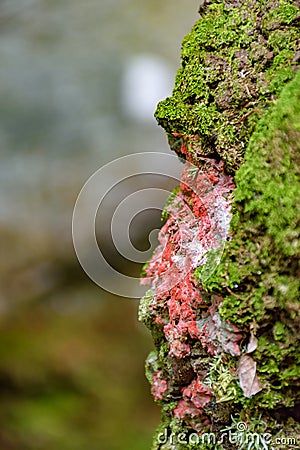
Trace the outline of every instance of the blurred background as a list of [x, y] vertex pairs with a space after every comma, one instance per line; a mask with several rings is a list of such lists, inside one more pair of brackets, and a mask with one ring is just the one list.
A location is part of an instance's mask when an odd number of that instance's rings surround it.
[[[198, 18], [198, 4], [193, 0], [144, 0], [0, 0], [0, 155], [0, 230], [1, 236], [0, 271], [1, 282], [0, 295], [0, 450], [145, 450], [150, 448], [153, 433], [159, 421], [159, 408], [153, 404], [148, 384], [144, 376], [144, 359], [153, 346], [147, 331], [137, 320], [137, 301], [113, 296], [98, 287], [85, 275], [78, 262], [72, 245], [71, 228], [72, 211], [78, 194], [85, 181], [98, 168], [120, 156], [141, 151], [169, 151], [163, 132], [152, 118], [156, 102], [171, 93], [175, 73], [179, 65], [181, 40]], [[145, 221], [153, 227], [159, 226], [159, 215], [153, 213], [136, 223], [134, 240], [142, 248], [146, 247]], [[139, 274], [140, 266], [135, 265], [126, 269]], [[118, 266], [117, 255], [111, 252], [111, 261]]]

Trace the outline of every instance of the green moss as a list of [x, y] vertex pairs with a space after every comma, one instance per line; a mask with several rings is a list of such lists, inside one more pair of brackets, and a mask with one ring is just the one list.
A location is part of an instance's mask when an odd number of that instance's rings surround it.
[[231, 442], [233, 439], [237, 445], [239, 450], [248, 449], [258, 450], [275, 448], [270, 441], [271, 435], [274, 444], [278, 438], [276, 447], [281, 449], [292, 448], [297, 444], [297, 431], [299, 428], [293, 419], [289, 419], [285, 425], [284, 429], [281, 428], [275, 419], [257, 412], [251, 415], [248, 411], [242, 410], [241, 412], [233, 416], [231, 424], [221, 431], [229, 436], [230, 432], [232, 437]]
[[[294, 75], [292, 64], [295, 53], [300, 47], [300, 31], [294, 19], [300, 14], [300, 9], [291, 2], [283, 1], [255, 1], [247, 0], [238, 8], [227, 5], [222, 1], [215, 1], [207, 7], [202, 19], [198, 21], [183, 41], [182, 48], [182, 65], [177, 74], [172, 96], [159, 103], [155, 116], [159, 124], [164, 127], [168, 135], [171, 147], [180, 153], [180, 146], [176, 147], [175, 143], [178, 139], [174, 134], [184, 136], [196, 143], [196, 156], [218, 153], [224, 161], [228, 171], [233, 172], [240, 166], [249, 138], [260, 116], [279, 93], [286, 82], [292, 79]], [[267, 42], [263, 33], [268, 34]], [[252, 114], [243, 119], [251, 110]]]
[[196, 279], [198, 283], [203, 282], [209, 278], [215, 269], [216, 265], [217, 266], [222, 254], [222, 248], [220, 248], [216, 250], [211, 249], [203, 255], [206, 259], [206, 263], [203, 265], [197, 268], [194, 273]]
[[267, 15], [266, 20], [269, 24], [273, 24], [274, 27], [274, 20], [276, 24], [278, 23], [281, 25], [287, 24], [291, 24], [294, 19], [298, 16], [299, 16], [299, 9], [295, 6], [293, 5], [293, 1], [280, 0], [279, 3], [279, 7], [274, 9]]
[[273, 331], [274, 339], [277, 340], [281, 340], [284, 336], [286, 334], [286, 330], [284, 325], [280, 322], [276, 322], [274, 326]]
[[[300, 218], [300, 188], [299, 173], [300, 133], [300, 72], [293, 81], [287, 84], [277, 102], [271, 109], [266, 117], [260, 121], [246, 151], [245, 162], [237, 172], [235, 177], [236, 185], [234, 205], [235, 214], [231, 226], [233, 238], [226, 246], [221, 262], [217, 270], [204, 284], [207, 291], [221, 294], [224, 299], [219, 309], [221, 317], [228, 320], [246, 330], [254, 323], [259, 337], [258, 347], [254, 357], [257, 362], [257, 372], [264, 387], [263, 391], [247, 400], [241, 396], [238, 401], [248, 408], [262, 407], [274, 409], [280, 405], [293, 406], [298, 397], [295, 393], [296, 362], [300, 360], [297, 321], [299, 314], [299, 308], [295, 307], [299, 298], [299, 288]], [[274, 325], [271, 331], [269, 323]]]
[[149, 328], [152, 322], [152, 319], [150, 311], [150, 306], [153, 301], [153, 297], [154, 295], [152, 291], [148, 290], [145, 295], [144, 295], [140, 301], [139, 307], [138, 316], [139, 321], [143, 322]]
[[292, 51], [294, 52], [297, 47], [297, 42], [299, 38], [299, 36], [296, 30], [284, 30], [278, 29], [270, 33], [268, 40], [268, 44], [276, 53], [280, 53], [280, 51]]
[[[234, 290], [239, 300], [243, 301], [247, 295], [242, 289], [249, 287], [253, 293], [260, 291], [260, 299], [267, 293], [271, 297], [275, 297], [277, 306], [282, 308], [288, 299], [297, 295], [299, 287], [298, 277], [294, 276], [297, 265], [295, 259], [300, 250], [299, 229], [299, 167], [296, 161], [299, 157], [300, 113], [300, 73], [284, 90], [277, 104], [272, 109], [266, 118], [259, 123], [256, 133], [252, 137], [245, 156], [245, 162], [235, 176], [236, 186], [234, 208], [236, 212], [232, 221], [231, 226], [234, 237], [227, 246], [220, 265], [215, 273], [205, 284], [208, 290], [213, 291], [218, 285], [225, 293], [226, 287]], [[236, 322], [236, 309], [226, 316]], [[229, 301], [235, 301], [232, 295], [228, 295]], [[251, 295], [251, 303], [255, 305], [255, 299]]]
[[145, 277], [147, 275], [146, 270], [148, 268], [150, 261], [149, 261], [145, 263], [142, 268], [141, 273], [141, 277]]
[[[150, 331], [156, 347], [162, 346], [165, 340], [163, 329], [161, 325], [155, 323], [151, 310], [151, 308], [154, 302], [154, 295], [152, 290], [148, 290], [145, 295], [141, 298], [139, 306], [138, 315], [138, 319], [145, 324]], [[163, 316], [163, 311], [162, 314]]]
[[172, 190], [167, 199], [166, 203], [162, 212], [161, 221], [166, 220], [169, 216], [168, 207], [173, 204], [175, 199], [177, 195], [180, 191], [180, 186], [177, 186]]
[[241, 388], [239, 387], [238, 378], [236, 372], [235, 363], [234, 359], [227, 355], [216, 355], [210, 364], [210, 368], [207, 376], [204, 381], [204, 383], [211, 387], [213, 391], [216, 398], [217, 403], [233, 401], [238, 397], [240, 397], [242, 394]]

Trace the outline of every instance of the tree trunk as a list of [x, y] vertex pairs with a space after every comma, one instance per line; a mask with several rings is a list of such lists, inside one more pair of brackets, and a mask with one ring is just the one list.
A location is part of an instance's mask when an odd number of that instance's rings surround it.
[[180, 187], [171, 195], [165, 213], [166, 221], [159, 235], [160, 243], [153, 258], [144, 270], [154, 281], [140, 304], [140, 318], [151, 331], [155, 346], [146, 363], [146, 371], [154, 398], [162, 406], [162, 420], [154, 439], [153, 449], [185, 449], [300, 448], [299, 336], [300, 326], [299, 282], [300, 216], [300, 71], [300, 1], [220, 1], [201, 2], [200, 18], [182, 44], [182, 65], [177, 74], [172, 96], [159, 104], [155, 115], [159, 124], [166, 130], [171, 148], [186, 160]]

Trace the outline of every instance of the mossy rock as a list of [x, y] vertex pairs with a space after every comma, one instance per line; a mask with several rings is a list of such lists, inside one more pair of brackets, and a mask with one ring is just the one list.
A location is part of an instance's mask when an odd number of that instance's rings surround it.
[[285, 84], [293, 78], [299, 61], [300, 38], [299, 23], [300, 13], [299, 2], [274, 0], [268, 1], [247, 0], [242, 2], [236, 1], [221, 1], [205, 2], [203, 16], [195, 25], [182, 43], [182, 65], [178, 71], [172, 96], [159, 103], [155, 116], [159, 124], [166, 130], [171, 148], [181, 153], [182, 140], [188, 141], [195, 160], [201, 155], [219, 157], [225, 162], [227, 171], [232, 173], [241, 165], [249, 139], [260, 117], [267, 113], [270, 106], [276, 99]]
[[[198, 354], [196, 341], [191, 341], [191, 354], [180, 367], [181, 372], [189, 375], [189, 367], [195, 368], [202, 360], [207, 370], [202, 381], [210, 386], [216, 397], [203, 407], [203, 416], [208, 417], [215, 436], [220, 439], [222, 429], [238, 431], [237, 424], [242, 422], [247, 424], [250, 433], [270, 433], [273, 438], [294, 435], [300, 431], [299, 422], [299, 354], [300, 310], [299, 300], [300, 208], [300, 74], [297, 70], [300, 59], [300, 5], [298, 1], [271, 0], [267, 1], [203, 1], [200, 19], [182, 43], [182, 65], [177, 74], [172, 96], [159, 103], [155, 116], [166, 131], [171, 148], [183, 157], [198, 165], [204, 157], [224, 161], [224, 171], [234, 177], [236, 188], [233, 192], [231, 234], [217, 270], [205, 282], [201, 281], [202, 266], [194, 272], [207, 296], [216, 296], [221, 300], [218, 309], [221, 319], [237, 326], [243, 335], [241, 349], [244, 354], [252, 335], [257, 337], [257, 348], [250, 353], [257, 365], [256, 373], [263, 389], [254, 395], [244, 396], [237, 374], [238, 357], [221, 353], [219, 361], [206, 353]], [[162, 422], [154, 439], [153, 449], [232, 449], [243, 448], [226, 440], [222, 443], [180, 444], [178, 437], [182, 432], [186, 438], [203, 425], [193, 422], [193, 417], [175, 420], [173, 412], [178, 402], [174, 393], [174, 364], [168, 360], [167, 343], [161, 330], [159, 338], [148, 313], [142, 317], [152, 331], [157, 349], [157, 360], [170, 389], [160, 403], [162, 407]], [[158, 441], [159, 433], [167, 430], [167, 437], [174, 436], [175, 443]], [[269, 448], [264, 440], [252, 448]]]

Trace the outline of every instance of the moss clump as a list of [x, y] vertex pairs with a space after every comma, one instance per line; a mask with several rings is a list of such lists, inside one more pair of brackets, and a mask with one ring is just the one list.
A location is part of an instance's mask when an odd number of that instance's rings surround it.
[[242, 162], [246, 146], [258, 120], [275, 100], [285, 83], [294, 77], [297, 62], [296, 53], [300, 48], [300, 32], [298, 20], [300, 15], [299, 2], [293, 1], [263, 0], [259, 1], [247, 0], [245, 2], [223, 1], [206, 2], [205, 13], [184, 40], [182, 47], [182, 65], [177, 74], [172, 96], [159, 103], [155, 116], [159, 124], [166, 130], [171, 147], [180, 154], [182, 147], [178, 135], [192, 144], [195, 162], [198, 156], [219, 156], [225, 163], [227, 171], [234, 172]]
[[210, 367], [206, 380], [205, 378], [205, 383], [209, 385], [213, 390], [215, 396], [218, 403], [233, 401], [242, 394], [241, 389], [239, 386], [238, 379], [235, 368], [235, 360], [228, 355], [216, 355], [209, 365]]
[[235, 218], [231, 225], [233, 236], [232, 241], [227, 245], [217, 272], [205, 284], [207, 290], [222, 293], [224, 300], [220, 308], [220, 315], [243, 328], [255, 327], [259, 341], [255, 355], [261, 380], [266, 389], [252, 399], [245, 400], [248, 406], [255, 403], [274, 409], [279, 404], [289, 407], [300, 401], [299, 394], [296, 394], [299, 372], [296, 368], [300, 361], [299, 344], [297, 338], [300, 328], [299, 283], [300, 225], [300, 165], [300, 72], [284, 89], [278, 101], [271, 109], [266, 117], [258, 124], [257, 129], [251, 138], [245, 157], [245, 162], [236, 174], [235, 207]]

